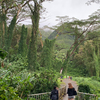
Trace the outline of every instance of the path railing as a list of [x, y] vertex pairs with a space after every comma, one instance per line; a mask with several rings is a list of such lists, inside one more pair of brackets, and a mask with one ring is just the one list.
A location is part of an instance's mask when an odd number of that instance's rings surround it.
[[[51, 92], [47, 92], [45, 93], [31, 94], [29, 94], [27, 100], [50, 100], [50, 96]], [[77, 96], [75, 96], [75, 100], [97, 100], [97, 96], [94, 94], [85, 93], [81, 92], [77, 92]], [[58, 90], [59, 92], [59, 100], [63, 100], [63, 98], [66, 94], [66, 86], [63, 87]]]
[[75, 100], [97, 100], [97, 96], [94, 94], [85, 93], [81, 92], [77, 92], [77, 97], [76, 95]]
[[62, 100], [65, 95], [66, 95], [66, 90], [67, 92], [66, 87], [65, 85], [64, 87], [60, 88], [59, 91], [59, 100]]
[[[27, 100], [50, 100], [50, 96], [51, 92], [47, 92], [45, 93], [32, 94], [29, 94]], [[66, 86], [63, 87], [58, 90], [59, 92], [59, 100], [62, 100], [64, 95], [66, 95]]]
[[52, 92], [46, 92], [44, 93], [33, 94], [29, 94], [27, 100], [50, 100], [50, 93]]

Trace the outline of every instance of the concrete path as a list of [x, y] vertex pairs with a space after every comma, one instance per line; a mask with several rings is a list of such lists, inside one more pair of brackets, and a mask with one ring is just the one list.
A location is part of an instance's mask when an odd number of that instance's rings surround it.
[[[78, 87], [75, 81], [69, 79], [65, 79], [62, 81], [66, 84], [67, 88], [66, 91], [68, 88], [68, 83], [72, 83], [72, 84], [76, 91], [78, 90]], [[68, 100], [68, 95], [67, 95], [62, 99], [64, 100]], [[67, 91], [66, 92], [67, 94]]]

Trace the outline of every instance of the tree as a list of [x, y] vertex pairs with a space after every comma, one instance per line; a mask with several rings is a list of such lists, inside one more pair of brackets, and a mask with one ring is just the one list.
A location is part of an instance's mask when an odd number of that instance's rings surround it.
[[[66, 23], [64, 23], [61, 25], [65, 27], [62, 28], [67, 30], [67, 32], [66, 30], [64, 34], [68, 34], [71, 33], [71, 34], [76, 36], [74, 43], [72, 44], [66, 55], [65, 62], [64, 63], [65, 67], [63, 68], [66, 68], [69, 60], [67, 60], [71, 58], [74, 53], [75, 55], [75, 52], [79, 46], [80, 45], [86, 40], [89, 33], [98, 29], [99, 29], [100, 17], [100, 12], [98, 9], [98, 11], [94, 13], [90, 16], [89, 15], [89, 19], [85, 20], [76, 20], [78, 19], [71, 20], [70, 18], [68, 22], [67, 20], [67, 26], [63, 25]], [[68, 28], [69, 26], [70, 28]], [[69, 30], [67, 29], [71, 29]]]
[[40, 11], [42, 8], [42, 3], [46, 1], [52, 1], [50, 0], [42, 0], [36, 1], [38, 0], [33, 0], [34, 6], [33, 6], [29, 4], [28, 5], [31, 11], [31, 15], [32, 25], [32, 31], [30, 43], [28, 55], [28, 66], [29, 68], [34, 70], [35, 71], [36, 70], [38, 65], [37, 58], [37, 37], [39, 33], [39, 29], [38, 31], [39, 27], [39, 23], [40, 15]]
[[26, 43], [27, 33], [27, 28], [25, 28], [24, 24], [22, 27], [21, 35], [19, 43], [18, 54], [21, 54], [23, 58], [24, 57], [27, 55], [27, 47]]
[[55, 41], [55, 40], [56, 39], [52, 40], [45, 39], [45, 41], [42, 52], [41, 57], [41, 66], [49, 69], [52, 68], [53, 64], [53, 49]]
[[[0, 31], [1, 35], [1, 47], [3, 48], [5, 45], [5, 50], [9, 51], [10, 45], [11, 44], [13, 31], [16, 24], [17, 20], [19, 17], [19, 15], [22, 9], [27, 3], [31, 1], [32, 0], [26, 0], [28, 1], [24, 0], [18, 0], [20, 1], [12, 0], [9, 1], [9, 0], [4, 1], [6, 0], [1, 0], [0, 3], [0, 15], [1, 21], [0, 19], [1, 28], [0, 26], [1, 30], [0, 28], [1, 33]], [[11, 22], [8, 29], [8, 27], [7, 27], [9, 19]], [[7, 44], [7, 42], [9, 44], [9, 48]], [[12, 21], [10, 20], [12, 17]], [[7, 45], [7, 49], [6, 47]], [[9, 37], [10, 36], [12, 37]]]
[[16, 24], [16, 15], [15, 15], [10, 24], [6, 33], [5, 34], [5, 45], [4, 49], [9, 52], [9, 49], [11, 45], [13, 33], [14, 28]]
[[[76, 41], [77, 39], [77, 41], [74, 42], [70, 48], [70, 52], [71, 50], [70, 55], [71, 56], [72, 56], [79, 45], [83, 42], [84, 42], [84, 41], [86, 38], [88, 33], [95, 30], [99, 28], [100, 18], [100, 14], [99, 9], [98, 11], [94, 13], [90, 16], [89, 15], [89, 19], [85, 20], [81, 20], [81, 21], [76, 20], [70, 23], [71, 25], [72, 23], [73, 28], [76, 24], [77, 26], [77, 27], [81, 28], [80, 33], [81, 34], [77, 37]], [[78, 44], [75, 46], [75, 45], [77, 42], [78, 40]], [[67, 59], [67, 56], [66, 57]]]
[[79, 49], [77, 54], [75, 54], [73, 61], [74, 62], [75, 60], [75, 64], [79, 69], [79, 66], [83, 66], [82, 69], [83, 71], [85, 69], [88, 75], [91, 76], [96, 76], [97, 80], [99, 77], [100, 70], [99, 67], [100, 69], [99, 64], [100, 57], [99, 59], [99, 57], [100, 53], [99, 55], [100, 51], [100, 43], [98, 41], [100, 40], [100, 36], [99, 31], [92, 31], [94, 32], [90, 32], [87, 37], [87, 38], [84, 43], [83, 45], [79, 46]]
[[88, 5], [92, 3], [98, 3], [96, 4], [100, 3], [100, 0], [90, 0], [87, 2], [85, 3], [88, 4]]

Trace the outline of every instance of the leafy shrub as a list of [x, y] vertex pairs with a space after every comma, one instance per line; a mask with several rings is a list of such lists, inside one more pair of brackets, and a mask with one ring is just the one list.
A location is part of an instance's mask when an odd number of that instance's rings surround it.
[[27, 58], [25, 57], [20, 56], [22, 55], [19, 55], [15, 56], [17, 55], [12, 55], [9, 61], [8, 59], [5, 63], [4, 61], [5, 65], [5, 68], [9, 70], [13, 73], [14, 73], [14, 74], [23, 70], [23, 68], [24, 70], [27, 65]]
[[82, 92], [88, 93], [95, 94], [99, 96], [100, 96], [100, 88], [97, 87], [100, 87], [100, 82], [92, 79], [92, 78], [78, 77], [74, 77], [73, 79], [77, 82], [79, 87], [79, 91]]
[[53, 66], [54, 70], [56, 70], [57, 72], [61, 72], [60, 71], [62, 67], [63, 63], [60, 59], [59, 61], [57, 58], [54, 60], [53, 61]]
[[90, 90], [89, 85], [80, 84], [78, 90], [78, 91], [86, 93], [91, 93]]
[[100, 78], [99, 76], [98, 80], [96, 76], [92, 76], [91, 79], [95, 80], [100, 82]]
[[4, 83], [2, 79], [0, 79], [0, 100], [20, 100], [22, 99], [18, 96], [17, 91], [17, 90], [12, 87], [11, 87], [7, 84], [5, 82]]
[[57, 80], [58, 76], [56, 75], [58, 75], [56, 71], [45, 69], [44, 68], [42, 69], [41, 70], [37, 75], [37, 71], [34, 75], [34, 76], [36, 80], [35, 79], [36, 83], [34, 86], [35, 90], [32, 90], [36, 93], [49, 92], [53, 89], [54, 86], [58, 86], [58, 84]]
[[[58, 77], [57, 75], [59, 74], [56, 74], [56, 71], [44, 69], [39, 70], [41, 71], [33, 72], [29, 73], [31, 72], [29, 72], [25, 69], [21, 71], [21, 69], [18, 73], [18, 70], [15, 74], [13, 70], [9, 69], [7, 69], [1, 68], [0, 71], [0, 79], [1, 77], [0, 86], [1, 86], [0, 89], [8, 91], [8, 93], [7, 91], [5, 95], [5, 91], [2, 91], [1, 94], [0, 92], [1, 98], [3, 94], [3, 98], [8, 98], [9, 96], [7, 95], [12, 95], [14, 98], [13, 99], [14, 100], [14, 99], [15, 98], [19, 98], [16, 100], [20, 100], [19, 96], [20, 97], [24, 99], [26, 99], [28, 94], [32, 94], [46, 92], [50, 92], [56, 84], [57, 87], [58, 85], [57, 79]], [[3, 84], [4, 82], [5, 84], [5, 85]], [[12, 96], [11, 98], [12, 100]]]
[[0, 58], [4, 59], [7, 55], [8, 54], [5, 50], [1, 49], [0, 50]]

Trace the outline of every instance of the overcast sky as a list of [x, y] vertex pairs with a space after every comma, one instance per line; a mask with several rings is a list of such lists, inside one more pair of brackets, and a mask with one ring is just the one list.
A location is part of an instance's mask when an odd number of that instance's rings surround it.
[[98, 9], [100, 9], [100, 4], [98, 4], [92, 3], [91, 5], [87, 5], [86, 2], [89, 0], [55, 0], [52, 2], [45, 2], [43, 3], [43, 7], [47, 9], [46, 10], [43, 14], [43, 15], [45, 18], [46, 19], [41, 19], [40, 22], [40, 27], [43, 27], [45, 25], [52, 26], [57, 24], [58, 22], [56, 20], [56, 16], [65, 16], [74, 17], [78, 19], [87, 19], [89, 15], [96, 11]]

